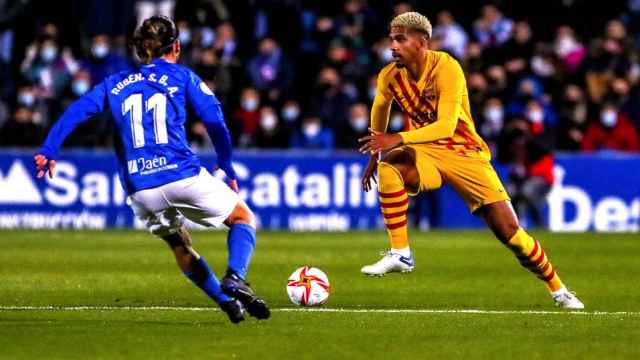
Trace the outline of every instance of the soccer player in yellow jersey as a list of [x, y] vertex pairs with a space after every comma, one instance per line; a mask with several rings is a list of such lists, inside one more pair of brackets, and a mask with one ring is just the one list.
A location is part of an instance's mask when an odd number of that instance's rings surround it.
[[[415, 11], [397, 15], [390, 24], [391, 49], [394, 61], [381, 70], [378, 77], [376, 94], [372, 108], [370, 135], [360, 139], [360, 151], [371, 155], [362, 179], [365, 191], [371, 190], [371, 181], [377, 169], [380, 205], [392, 248], [378, 263], [362, 267], [363, 274], [380, 276], [390, 272], [411, 272], [414, 266], [407, 233], [408, 196], [439, 188], [444, 182], [449, 183], [468, 205], [471, 212], [481, 217], [499, 240], [513, 252], [521, 264], [545, 282], [556, 304], [566, 309], [583, 309], [583, 303], [565, 287], [549, 261], [540, 243], [521, 228], [511, 205], [509, 197], [490, 162], [491, 154], [486, 144], [477, 134], [471, 114], [465, 78], [459, 63], [446, 53], [428, 49], [432, 28], [428, 19]], [[405, 118], [405, 131], [394, 134], [386, 134], [391, 105], [394, 101], [402, 108]], [[382, 160], [378, 160], [380, 154], [386, 154]]]

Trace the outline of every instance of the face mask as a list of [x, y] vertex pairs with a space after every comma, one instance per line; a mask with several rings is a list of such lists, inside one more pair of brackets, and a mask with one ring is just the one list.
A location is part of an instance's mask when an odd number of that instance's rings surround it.
[[77, 80], [72, 83], [72, 90], [77, 96], [81, 96], [82, 95], [88, 91], [90, 86], [88, 81], [84, 80]]
[[313, 138], [317, 136], [320, 132], [321, 128], [319, 124], [317, 123], [313, 123], [303, 126], [303, 134], [308, 138]]
[[555, 69], [553, 65], [546, 60], [539, 56], [534, 56], [531, 61], [531, 67], [534, 73], [542, 77], [547, 77], [551, 76], [555, 73]]
[[101, 59], [105, 58], [108, 54], [110, 49], [108, 48], [110, 47], [104, 44], [97, 44], [92, 47], [92, 53], [97, 59]]
[[402, 116], [400, 115], [396, 115], [391, 118], [389, 125], [390, 130], [394, 132], [401, 131], [404, 127], [404, 120]]
[[182, 44], [186, 45], [190, 42], [191, 38], [191, 35], [190, 30], [181, 30], [179, 35], [179, 39]]
[[277, 124], [277, 120], [275, 116], [273, 115], [266, 115], [262, 117], [260, 121], [260, 125], [264, 131], [269, 131], [273, 130], [276, 126]]
[[378, 54], [379, 57], [382, 62], [387, 63], [394, 59], [390, 48], [386, 48], [386, 47], [382, 49], [381, 49]]
[[527, 118], [533, 123], [541, 123], [543, 119], [544, 115], [542, 111], [534, 110], [532, 111], [531, 111], [527, 114]]
[[35, 97], [32, 93], [24, 92], [23, 92], [18, 94], [17, 101], [22, 105], [29, 107], [33, 105], [35, 101]]
[[242, 100], [242, 105], [241, 103], [242, 108], [246, 111], [251, 112], [255, 111], [258, 105], [258, 103], [257, 99], [251, 98], [246, 99]]
[[503, 112], [502, 108], [496, 107], [491, 107], [484, 112], [484, 115], [487, 120], [493, 123], [502, 123], [503, 117]]
[[375, 98], [376, 92], [376, 87], [372, 87], [368, 89], [368, 95], [370, 100], [373, 100]]
[[602, 124], [606, 127], [614, 127], [617, 123], [617, 114], [615, 111], [607, 110], [609, 111], [604, 111], [601, 115], [601, 120]]
[[358, 132], [361, 132], [367, 129], [368, 123], [368, 121], [366, 117], [359, 117], [352, 119], [351, 124], [354, 130]]
[[298, 108], [294, 106], [290, 106], [283, 109], [282, 114], [283, 118], [287, 121], [292, 121], [296, 119], [299, 115], [299, 110]]
[[56, 47], [52, 46], [48, 46], [41, 49], [41, 57], [43, 61], [49, 63], [53, 61], [56, 57], [58, 51]]
[[201, 43], [202, 47], [208, 47], [212, 45], [215, 40], [215, 35], [213, 31], [209, 28], [203, 28], [201, 32]]
[[556, 46], [556, 50], [557, 54], [561, 57], [563, 57], [567, 55], [573, 51], [576, 47], [576, 43], [575, 42], [571, 37], [566, 37], [566, 36], [559, 39]]

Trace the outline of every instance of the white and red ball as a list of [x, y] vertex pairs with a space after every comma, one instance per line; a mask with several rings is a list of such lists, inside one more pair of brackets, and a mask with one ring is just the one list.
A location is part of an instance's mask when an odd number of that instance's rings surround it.
[[287, 288], [287, 293], [290, 299], [294, 304], [304, 306], [316, 306], [324, 304], [327, 300], [331, 290], [329, 281], [327, 275], [321, 270], [314, 267], [304, 266], [295, 270], [288, 279]]

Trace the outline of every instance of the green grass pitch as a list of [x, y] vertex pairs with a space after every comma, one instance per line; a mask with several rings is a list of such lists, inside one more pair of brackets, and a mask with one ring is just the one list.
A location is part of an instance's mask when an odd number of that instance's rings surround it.
[[[0, 359], [115, 359], [119, 358], [274, 359], [397, 359], [464, 358], [584, 359], [640, 358], [640, 349], [635, 346], [640, 336], [640, 237], [636, 234], [564, 234], [536, 233], [561, 277], [570, 288], [576, 291], [588, 308], [581, 314], [565, 313], [554, 307], [542, 283], [519, 266], [512, 255], [486, 231], [459, 231], [411, 232], [417, 266], [411, 275], [392, 274], [382, 278], [366, 278], [359, 273], [360, 266], [377, 260], [387, 244], [384, 232], [319, 233], [260, 232], [248, 280], [274, 309], [271, 319], [259, 322], [251, 318], [236, 326], [180, 274], [165, 244], [142, 231], [0, 231]], [[296, 311], [286, 296], [285, 285], [289, 274], [300, 265], [316, 265], [328, 274], [333, 290], [324, 312]], [[194, 232], [195, 246], [220, 276], [226, 262], [226, 232]], [[449, 310], [475, 310], [479, 312], [449, 312]]]

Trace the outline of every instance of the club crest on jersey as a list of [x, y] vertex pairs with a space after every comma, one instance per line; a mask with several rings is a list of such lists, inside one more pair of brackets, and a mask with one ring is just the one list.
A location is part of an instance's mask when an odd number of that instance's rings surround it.
[[214, 94], [210, 88], [203, 82], [202, 83], [201, 81], [199, 86], [201, 91], [207, 95], [213, 96]]

